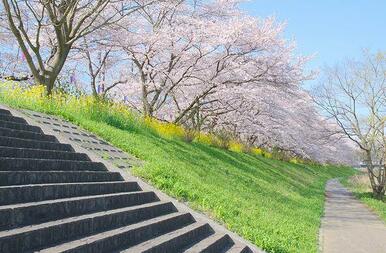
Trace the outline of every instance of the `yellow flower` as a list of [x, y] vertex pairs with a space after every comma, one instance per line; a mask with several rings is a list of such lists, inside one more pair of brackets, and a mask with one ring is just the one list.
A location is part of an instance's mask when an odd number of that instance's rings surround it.
[[261, 149], [256, 147], [251, 149], [252, 154], [261, 155], [262, 155], [264, 151]]
[[241, 153], [242, 153], [244, 149], [244, 145], [234, 140], [230, 142], [229, 146], [229, 150], [234, 152]]

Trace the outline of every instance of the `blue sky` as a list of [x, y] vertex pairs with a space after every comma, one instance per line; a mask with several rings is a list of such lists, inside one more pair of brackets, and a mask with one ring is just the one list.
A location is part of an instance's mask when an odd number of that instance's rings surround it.
[[287, 22], [286, 37], [295, 39], [297, 46], [297, 53], [307, 55], [316, 53], [315, 57], [308, 65], [308, 69], [322, 69], [327, 65], [331, 66], [347, 58], [353, 58], [360, 57], [364, 48], [374, 51], [386, 51], [386, 0], [303, 0], [250, 0], [249, 2], [243, 3], [241, 7], [251, 15], [263, 17], [274, 16], [280, 21]]

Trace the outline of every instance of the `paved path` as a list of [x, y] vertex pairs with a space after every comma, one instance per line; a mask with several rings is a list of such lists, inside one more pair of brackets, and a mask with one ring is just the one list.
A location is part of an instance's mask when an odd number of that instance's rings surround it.
[[338, 182], [339, 181], [335, 179], [328, 182], [326, 188], [326, 194], [325, 215], [322, 221], [320, 233], [320, 248], [323, 253], [343, 253], [347, 252], [354, 253], [386, 253], [386, 225], [377, 215], [372, 212], [363, 204], [354, 198], [351, 193]]

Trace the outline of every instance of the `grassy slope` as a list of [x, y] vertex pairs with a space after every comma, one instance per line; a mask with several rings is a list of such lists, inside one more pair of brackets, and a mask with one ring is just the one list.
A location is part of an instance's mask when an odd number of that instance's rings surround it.
[[345, 178], [341, 180], [342, 184], [349, 188], [354, 194], [357, 198], [363, 202], [368, 206], [375, 212], [386, 222], [386, 197], [384, 201], [373, 199], [370, 187], [364, 182], [368, 183], [367, 175], [363, 175], [361, 176], [355, 176], [355, 180], [351, 179]]
[[140, 123], [131, 117], [116, 113], [108, 108], [83, 108], [78, 105], [59, 106], [52, 103], [37, 103], [8, 97], [0, 95], [0, 102], [44, 112], [60, 115], [95, 133], [106, 140], [128, 152], [135, 155], [146, 162], [144, 168], [133, 168], [133, 173], [143, 178], [160, 189], [175, 197], [188, 202], [193, 208], [203, 211], [252, 242], [270, 252], [317, 252], [317, 235], [323, 208], [325, 183], [329, 178], [344, 177], [353, 174], [353, 170], [328, 166], [314, 166], [298, 165], [255, 156], [227, 151], [197, 143], [189, 144], [179, 140], [162, 138], [153, 131], [147, 129]]

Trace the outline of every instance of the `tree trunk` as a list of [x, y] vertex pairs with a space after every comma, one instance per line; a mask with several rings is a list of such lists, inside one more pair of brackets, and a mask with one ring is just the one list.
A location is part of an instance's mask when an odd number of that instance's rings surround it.
[[384, 185], [380, 185], [378, 186], [374, 189], [373, 190], [373, 197], [376, 199], [380, 200], [384, 200], [385, 193], [385, 189], [386, 189]]
[[45, 94], [46, 96], [50, 96], [52, 93], [54, 85], [55, 80], [52, 82], [49, 77], [46, 77], [42, 75], [36, 75], [38, 76], [34, 76], [34, 81], [36, 85], [43, 85], [45, 88]]
[[[368, 174], [371, 185], [373, 196], [376, 199], [382, 200], [384, 199], [385, 189], [386, 191], [385, 184], [381, 181], [382, 182], [377, 182], [376, 178], [373, 164], [372, 160], [371, 151], [366, 151], [366, 158]], [[380, 170], [383, 168], [379, 168]]]
[[54, 86], [56, 78], [55, 79], [49, 78], [48, 77], [45, 81], [44, 86], [45, 84], [46, 90], [46, 95], [48, 96], [52, 95], [52, 93]]
[[98, 92], [96, 86], [96, 82], [95, 77], [92, 76], [91, 79], [92, 79], [91, 82], [90, 86], [91, 86], [93, 97], [97, 99], [99, 98]]
[[152, 109], [149, 103], [148, 98], [148, 94], [146, 85], [143, 79], [142, 81], [142, 98], [143, 114], [144, 118], [148, 117], [152, 117], [153, 115]]
[[45, 85], [46, 89], [46, 95], [49, 96], [51, 95], [55, 84], [55, 82], [65, 63], [71, 48], [71, 45], [61, 45], [58, 49], [51, 61], [49, 61], [47, 65], [48, 65], [46, 70], [43, 73], [41, 77], [44, 81], [41, 84]]

